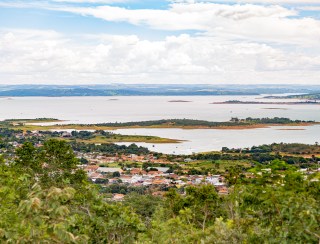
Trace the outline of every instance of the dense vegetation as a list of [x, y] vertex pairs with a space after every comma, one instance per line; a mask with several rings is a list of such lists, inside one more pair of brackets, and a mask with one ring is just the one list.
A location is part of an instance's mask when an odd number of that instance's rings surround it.
[[230, 190], [229, 195], [218, 195], [213, 185], [202, 184], [181, 189], [169, 188], [163, 198], [146, 194], [142, 189], [122, 189], [128, 193], [124, 202], [109, 202], [106, 196], [116, 190], [104, 189], [88, 182], [84, 172], [77, 168], [78, 160], [75, 156], [71, 147], [67, 142], [59, 140], [48, 140], [37, 148], [28, 142], [16, 150], [11, 157], [3, 153], [4, 158], [0, 159], [0, 242], [5, 243], [201, 243], [320, 243], [320, 174], [303, 175], [297, 171], [299, 167], [288, 163], [283, 159], [271, 159], [268, 164], [258, 164], [247, 170], [237, 167], [230, 168], [225, 176]]
[[138, 155], [151, 153], [148, 149], [144, 147], [138, 146], [136, 144], [132, 144], [128, 146], [123, 145], [111, 144], [100, 144], [102, 145], [91, 144], [85, 143], [71, 142], [71, 147], [75, 150], [81, 152], [99, 152], [103, 153], [107, 155], [122, 154], [136, 154]]
[[299, 99], [316, 100], [320, 100], [320, 93], [309, 93], [309, 94], [293, 95], [289, 95], [284, 97], [282, 96], [283, 97], [275, 96], [268, 96], [265, 98], [277, 98], [284, 99], [282, 98], [293, 99]]
[[[271, 124], [287, 124], [310, 123], [315, 122], [313, 121], [292, 120], [288, 118], [281, 118], [277, 117], [273, 118], [253, 118], [249, 117], [245, 119], [233, 118], [229, 121], [225, 122], [214, 122], [202, 120], [184, 119], [167, 119], [150, 121], [128, 122], [104, 123], [100, 124], [96, 124], [95, 126], [118, 127], [130, 127], [139, 126], [144, 127], [161, 126], [173, 127], [196, 126], [210, 127], [231, 126], [244, 126], [248, 125]], [[87, 125], [82, 125], [85, 126]]]

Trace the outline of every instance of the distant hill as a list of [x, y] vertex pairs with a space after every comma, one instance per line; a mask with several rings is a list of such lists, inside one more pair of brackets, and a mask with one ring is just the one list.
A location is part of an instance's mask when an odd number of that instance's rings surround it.
[[220, 95], [260, 95], [254, 92], [238, 91], [202, 91], [182, 90], [178, 91], [160, 90], [151, 90], [147, 91], [143, 90], [119, 89], [111, 90], [93, 89], [81, 88], [71, 88], [49, 89], [15, 89], [4, 91], [0, 91], [0, 96], [21, 97], [28, 96], [26, 97], [33, 96], [58, 97], [77, 96], [182, 96], [197, 96]]
[[277, 86], [273, 85], [224, 85], [192, 84], [109, 84], [107, 85], [36, 85], [0, 85], [0, 96], [10, 97], [29, 96], [61, 97], [72, 96], [206, 96], [229, 95], [236, 95], [241, 96], [267, 94], [300, 93], [305, 92], [303, 93], [319, 92], [320, 95], [320, 86], [303, 86], [281, 85]]

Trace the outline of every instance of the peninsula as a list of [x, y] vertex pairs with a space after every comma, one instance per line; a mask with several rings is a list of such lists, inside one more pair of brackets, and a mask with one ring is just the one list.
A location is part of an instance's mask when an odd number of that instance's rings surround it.
[[[43, 120], [39, 119], [33, 120], [5, 120], [0, 123], [0, 127], [19, 129], [25, 131], [30, 130], [28, 131], [41, 130], [41, 131], [54, 130], [58, 131], [65, 130], [93, 130], [91, 131], [104, 130], [131, 129], [138, 128], [169, 128], [192, 129], [247, 129], [264, 128], [272, 126], [307, 126], [319, 124], [319, 122], [308, 120], [309, 121], [301, 120], [292, 120], [288, 118], [281, 118], [277, 117], [271, 118], [253, 118], [249, 117], [244, 119], [240, 119], [235, 117], [225, 122], [217, 122], [201, 120], [185, 119], [167, 119], [146, 121], [130, 122], [116, 122], [93, 124], [58, 124], [58, 119], [56, 125], [44, 125], [48, 120]], [[144, 138], [147, 140], [140, 138], [136, 141], [132, 139], [135, 136], [130, 136], [131, 138], [130, 142], [149, 142], [156, 143], [156, 138]], [[163, 143], [167, 142], [172, 144], [171, 140], [166, 141], [161, 139], [162, 144]], [[123, 137], [120, 141], [126, 141]], [[118, 141], [116, 140], [112, 142]]]

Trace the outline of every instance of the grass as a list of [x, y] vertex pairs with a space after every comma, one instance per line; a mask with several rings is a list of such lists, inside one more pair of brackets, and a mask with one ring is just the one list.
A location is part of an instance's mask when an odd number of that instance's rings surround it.
[[98, 144], [107, 143], [126, 142], [134, 142], [139, 143], [137, 142], [151, 143], [155, 143], [159, 144], [164, 143], [181, 143], [182, 141], [180, 140], [165, 138], [158, 137], [154, 136], [150, 136], [130, 135], [123, 135], [115, 134], [114, 136], [108, 137], [97, 136], [91, 139], [86, 140], [82, 140], [78, 139], [77, 141], [87, 143], [91, 143]]
[[[114, 130], [118, 128], [104, 126], [88, 125], [47, 125], [49, 126], [43, 125], [38, 125], [35, 123], [52, 122], [57, 122], [61, 120], [53, 119], [43, 119], [27, 119], [7, 120], [0, 123], [0, 127], [4, 128], [8, 128], [17, 130], [28, 131], [37, 131], [60, 130], [64, 130], [68, 129], [77, 130]], [[91, 143], [98, 144], [107, 143], [128, 142], [137, 143], [141, 142], [158, 144], [163, 143], [180, 143], [183, 141], [181, 140], [167, 138], [163, 138], [154, 136], [132, 135], [125, 135], [115, 134], [110, 137], [97, 136], [91, 139], [86, 140], [82, 140], [78, 139], [77, 141], [87, 143]]]
[[209, 161], [205, 160], [207, 161], [196, 161], [188, 163], [185, 163], [185, 169], [189, 169], [194, 168], [199, 170], [204, 169], [216, 169], [223, 172], [225, 171], [232, 166], [240, 166], [245, 168], [249, 168], [252, 166], [251, 165], [248, 161], [242, 160], [223, 160]]

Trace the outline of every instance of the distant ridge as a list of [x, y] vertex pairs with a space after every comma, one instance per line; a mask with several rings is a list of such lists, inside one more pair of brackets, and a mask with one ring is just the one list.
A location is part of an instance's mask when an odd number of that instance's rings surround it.
[[0, 86], [0, 96], [5, 97], [30, 97], [34, 96], [55, 97], [82, 96], [208, 96], [231, 95], [245, 96], [248, 95], [273, 94], [296, 93], [311, 93], [311, 91], [320, 93], [320, 86], [291, 86], [281, 85], [277, 86], [273, 85], [208, 85], [174, 84], [170, 85], [164, 84], [111, 84], [107, 85], [74, 85], [70, 86], [52, 85], [4, 85]]

